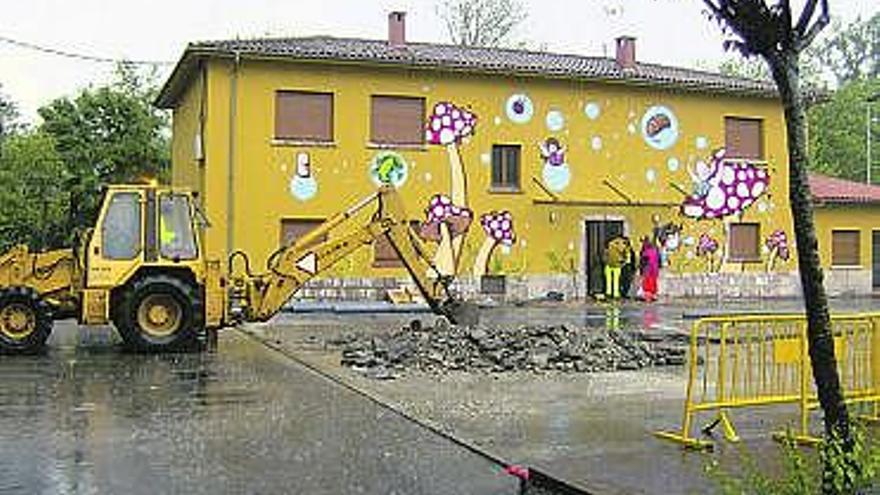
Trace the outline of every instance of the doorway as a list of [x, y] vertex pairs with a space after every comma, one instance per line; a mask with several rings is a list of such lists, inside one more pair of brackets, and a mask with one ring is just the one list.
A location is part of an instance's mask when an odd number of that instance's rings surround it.
[[624, 222], [620, 220], [586, 220], [585, 225], [585, 268], [587, 291], [589, 295], [604, 293], [604, 268], [602, 260], [603, 251], [609, 239], [624, 234]]
[[872, 232], [872, 286], [874, 290], [880, 290], [880, 231], [876, 230]]

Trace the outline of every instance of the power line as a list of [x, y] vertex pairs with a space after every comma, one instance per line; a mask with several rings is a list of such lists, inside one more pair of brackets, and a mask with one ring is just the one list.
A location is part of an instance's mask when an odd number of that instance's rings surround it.
[[124, 63], [136, 65], [163, 66], [173, 65], [175, 62], [165, 61], [133, 60], [117, 59], [78, 53], [51, 48], [2, 36], [0, 36], [0, 43], [4, 43], [21, 48], [37, 51], [47, 54], [78, 60], [100, 63]]

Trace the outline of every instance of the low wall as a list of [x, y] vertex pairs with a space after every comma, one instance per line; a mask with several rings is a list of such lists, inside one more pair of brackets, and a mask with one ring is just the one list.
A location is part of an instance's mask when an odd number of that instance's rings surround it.
[[[801, 293], [799, 274], [795, 272], [769, 273], [759, 272], [672, 274], [664, 271], [659, 279], [660, 295], [664, 298], [712, 298], [724, 300], [799, 297]], [[577, 299], [586, 297], [586, 281], [584, 275], [547, 274], [506, 276], [504, 282], [505, 289], [503, 294], [487, 294], [482, 292], [480, 280], [467, 276], [456, 280], [452, 289], [466, 299], [487, 302], [517, 302], [543, 298], [550, 292], [562, 293], [566, 299]], [[387, 300], [387, 290], [409, 287], [415, 290], [413, 283], [409, 278], [365, 278], [323, 279], [310, 281], [295, 297], [300, 300], [351, 301], [378, 301]], [[844, 268], [825, 269], [825, 282], [829, 297], [872, 294], [871, 270]]]

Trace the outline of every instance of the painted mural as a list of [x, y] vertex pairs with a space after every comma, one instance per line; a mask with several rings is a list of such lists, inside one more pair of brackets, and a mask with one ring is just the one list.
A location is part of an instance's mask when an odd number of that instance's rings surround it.
[[526, 94], [518, 93], [510, 96], [506, 102], [505, 107], [505, 112], [509, 120], [518, 124], [526, 124], [531, 120], [534, 112], [534, 107], [531, 100]]
[[[456, 209], [461, 212], [465, 211], [469, 212], [467, 192], [467, 177], [458, 147], [464, 138], [471, 136], [476, 129], [477, 117], [473, 113], [450, 102], [440, 102], [435, 105], [426, 125], [426, 141], [430, 144], [444, 146], [447, 150], [450, 167], [450, 192], [448, 196], [435, 195], [432, 202], [436, 199], [442, 203], [444, 197], [449, 203], [443, 207], [451, 210]], [[448, 243], [442, 238], [433, 262], [441, 275], [455, 275], [467, 231], [466, 227], [459, 235], [452, 237], [446, 229], [441, 229], [440, 235], [449, 237]], [[435, 205], [429, 204], [428, 213]]]
[[408, 165], [402, 156], [395, 152], [385, 151], [376, 155], [371, 162], [369, 172], [371, 177], [376, 185], [391, 185], [397, 188], [401, 187], [406, 182], [408, 175]]
[[717, 239], [704, 232], [700, 236], [697, 242], [696, 249], [696, 256], [706, 260], [707, 270], [710, 272], [716, 272], [720, 270], [723, 259], [723, 254]]
[[694, 183], [693, 193], [685, 199], [680, 210], [685, 216], [697, 219], [718, 219], [742, 213], [766, 191], [769, 184], [769, 176], [765, 170], [747, 162], [725, 159], [726, 153], [724, 149], [720, 149], [711, 156], [708, 164], [704, 161], [697, 162], [695, 170], [688, 170]]
[[300, 201], [307, 201], [313, 198], [317, 192], [318, 188], [318, 184], [312, 172], [311, 166], [310, 155], [304, 152], [301, 152], [296, 155], [296, 166], [294, 175], [291, 179], [289, 185], [290, 194], [296, 199]]
[[674, 113], [667, 106], [657, 105], [649, 108], [645, 113], [641, 121], [641, 128], [644, 141], [651, 147], [658, 150], [665, 150], [671, 147], [677, 142], [679, 133], [678, 121]]
[[767, 262], [766, 268], [769, 273], [776, 268], [776, 264], [779, 259], [786, 263], [789, 260], [791, 255], [789, 247], [788, 238], [784, 230], [777, 229], [765, 239], [765, 246], [769, 252]]
[[511, 212], [505, 211], [494, 211], [481, 215], [480, 221], [486, 236], [486, 237], [477, 254], [472, 269], [473, 276], [479, 278], [486, 274], [489, 269], [489, 262], [496, 246], [501, 245], [509, 247], [513, 245], [515, 241], [515, 235], [513, 227], [513, 218]]
[[571, 177], [571, 173], [565, 157], [566, 148], [556, 138], [548, 137], [540, 146], [541, 157], [544, 162], [544, 166], [542, 172], [543, 180], [548, 189], [554, 192], [561, 192], [568, 187]]

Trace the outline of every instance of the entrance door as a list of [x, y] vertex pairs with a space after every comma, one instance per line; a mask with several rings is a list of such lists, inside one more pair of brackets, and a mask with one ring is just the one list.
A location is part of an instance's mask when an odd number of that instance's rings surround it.
[[875, 290], [880, 290], [880, 231], [872, 231], [872, 285]]
[[603, 252], [607, 243], [611, 238], [622, 235], [624, 231], [623, 221], [597, 220], [599, 221], [587, 220], [585, 224], [585, 244], [586, 248], [585, 267], [587, 290], [588, 294], [600, 294], [604, 292], [604, 273], [602, 259]]

